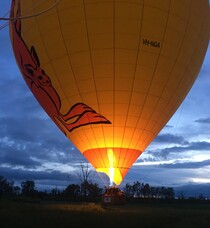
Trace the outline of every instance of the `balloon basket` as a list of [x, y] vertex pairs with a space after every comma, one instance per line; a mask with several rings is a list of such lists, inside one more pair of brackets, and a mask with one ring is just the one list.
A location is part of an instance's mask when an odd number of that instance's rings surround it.
[[124, 205], [126, 202], [126, 197], [123, 191], [118, 188], [114, 186], [107, 188], [105, 193], [102, 197], [102, 203], [105, 205]]

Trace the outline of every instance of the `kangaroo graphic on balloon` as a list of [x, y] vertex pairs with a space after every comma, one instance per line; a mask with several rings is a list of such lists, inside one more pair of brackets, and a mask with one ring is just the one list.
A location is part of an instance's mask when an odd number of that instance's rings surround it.
[[13, 34], [12, 42], [15, 56], [18, 64], [25, 80], [27, 84], [36, 98], [47, 113], [54, 121], [63, 133], [66, 134], [66, 131], [71, 132], [75, 129], [82, 126], [92, 124], [111, 124], [110, 121], [87, 105], [83, 103], [77, 103], [71, 107], [67, 113], [63, 115], [60, 111], [61, 107], [61, 101], [59, 96], [52, 84], [50, 78], [41, 67], [40, 61], [34, 46], [31, 46], [30, 51], [27, 46], [21, 34], [21, 16], [20, 1], [18, 0], [18, 4], [15, 16], [15, 0], [13, 0], [12, 3], [11, 17], [14, 18], [11, 22], [11, 27]]

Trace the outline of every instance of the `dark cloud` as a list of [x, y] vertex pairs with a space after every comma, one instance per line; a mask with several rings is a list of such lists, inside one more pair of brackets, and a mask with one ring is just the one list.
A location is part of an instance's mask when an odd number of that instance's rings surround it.
[[[16, 185], [20, 185], [23, 181], [29, 180], [33, 180], [38, 188], [39, 189], [47, 190], [51, 190], [54, 188], [61, 188], [61, 189], [66, 187], [71, 183], [80, 183], [80, 179], [78, 175], [79, 171], [80, 173], [80, 168], [76, 167], [75, 171], [68, 172], [64, 172], [52, 170], [48, 171], [39, 171], [37, 170], [33, 171], [25, 169], [18, 168], [0, 167], [0, 175], [6, 178], [6, 179], [14, 181]], [[102, 183], [100, 179], [98, 174], [93, 170], [91, 173], [90, 179], [95, 183], [103, 184]]]
[[[137, 162], [143, 163], [144, 162], [154, 162], [160, 159], [158, 157], [148, 156], [150, 157], [143, 158], [139, 157], [141, 158], [137, 159]], [[147, 153], [146, 151], [145, 153]]]
[[200, 141], [202, 142], [191, 142], [189, 145], [188, 150], [198, 150], [196, 151], [210, 150], [210, 143], [205, 141]]
[[[18, 117], [26, 118], [29, 116], [40, 116], [44, 113], [42, 109], [26, 85], [26, 84], [19, 73], [15, 78], [4, 79], [4, 82], [0, 82], [0, 86], [1, 94], [0, 92], [1, 105], [0, 116], [3, 117], [13, 117], [11, 118]], [[6, 75], [2, 75], [3, 78]]]
[[9, 179], [12, 179], [17, 181], [28, 180], [67, 180], [68, 177], [69, 179], [69, 174], [60, 172], [58, 171], [47, 172], [45, 171], [32, 171], [20, 169], [13, 169], [2, 167], [0, 167], [0, 171], [1, 175], [5, 176]]
[[73, 173], [65, 173], [57, 171], [45, 172], [47, 171], [32, 171], [20, 169], [13, 169], [5, 167], [0, 167], [0, 175], [6, 178], [6, 179], [14, 181], [16, 185], [20, 185], [23, 181], [29, 180], [33, 180], [38, 188], [43, 190], [55, 188], [55, 187], [64, 188], [70, 183], [76, 183], [79, 181], [77, 176]]
[[179, 136], [171, 134], [162, 134], [158, 135], [154, 140], [154, 143], [168, 143], [179, 144], [183, 145], [187, 144], [187, 141], [181, 136]]
[[206, 118], [200, 118], [194, 121], [194, 122], [206, 124], [210, 124], [210, 117]]
[[1, 153], [0, 157], [1, 163], [1, 165], [7, 166], [12, 168], [13, 167], [18, 167], [20, 166], [28, 169], [35, 168], [36, 168], [42, 165], [43, 164], [39, 161], [35, 160], [25, 151], [24, 150], [18, 151], [12, 149], [8, 149], [8, 150], [2, 153], [2, 150]]
[[[0, 118], [1, 127], [0, 136], [1, 137], [7, 137], [11, 139], [9, 140], [14, 140], [19, 142], [38, 141], [36, 142], [44, 141], [44, 135], [45, 137], [49, 128], [47, 128], [49, 125], [48, 121], [43, 120], [39, 118], [40, 117], [35, 118], [28, 116], [24, 117], [4, 117]], [[50, 137], [51, 134], [53, 133], [49, 132], [48, 131]]]
[[12, 167], [17, 166], [22, 166], [25, 168], [34, 168], [42, 165], [42, 163], [49, 162], [60, 162], [62, 166], [62, 164], [69, 164], [77, 162], [82, 162], [85, 160], [81, 153], [76, 149], [73, 145], [57, 128], [57, 127], [48, 117], [45, 119], [37, 117], [31, 117], [29, 116], [23, 119], [20, 117], [12, 118], [8, 117], [0, 118], [1, 129], [0, 134], [0, 156], [1, 164], [5, 164]]
[[196, 169], [201, 168], [207, 166], [209, 166], [210, 164], [210, 159], [208, 160], [206, 160], [198, 162], [190, 162], [180, 163], [166, 164], [162, 164], [158, 165], [158, 167], [163, 168], [178, 169]]
[[173, 126], [172, 125], [168, 125], [168, 124], [163, 128], [173, 128]]
[[184, 146], [177, 146], [169, 147], [164, 149], [150, 150], [147, 151], [148, 154], [151, 154], [157, 157], [166, 159], [169, 154], [174, 153], [182, 153], [190, 151], [201, 151], [210, 150], [210, 143], [205, 141], [200, 141], [202, 142], [191, 142]]
[[49, 162], [54, 162], [62, 164], [71, 164], [78, 163], [86, 161], [85, 160], [81, 153], [72, 145], [70, 141], [63, 136], [59, 138], [53, 137], [55, 139], [50, 138], [46, 138], [42, 140], [27, 141], [26, 139], [21, 140], [17, 140], [5, 137], [5, 138], [0, 139], [1, 144], [0, 145], [0, 155], [1, 165], [5, 164], [11, 166], [9, 167], [21, 166], [25, 168], [37, 168], [44, 163]]

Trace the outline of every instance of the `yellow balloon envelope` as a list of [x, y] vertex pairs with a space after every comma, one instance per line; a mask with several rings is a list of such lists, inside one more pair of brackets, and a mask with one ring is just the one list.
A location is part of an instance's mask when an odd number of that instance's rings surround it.
[[17, 63], [26, 82], [34, 95], [47, 113], [57, 125], [82, 153], [97, 171], [106, 173], [113, 180], [115, 184], [119, 185], [134, 162], [164, 126], [182, 102], [195, 80], [202, 64], [209, 40], [209, 5], [208, 0], [78, 0], [44, 0], [12, 0], [10, 16], [16, 18], [10, 22], [11, 39]]

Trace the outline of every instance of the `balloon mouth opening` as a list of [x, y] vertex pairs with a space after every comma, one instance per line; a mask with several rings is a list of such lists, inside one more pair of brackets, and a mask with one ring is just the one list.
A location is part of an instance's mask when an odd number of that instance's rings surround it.
[[128, 171], [132, 165], [140, 155], [142, 151], [134, 149], [129, 148], [111, 147], [105, 147], [101, 148], [94, 148], [84, 151], [83, 154], [90, 163], [91, 163], [98, 173], [103, 182], [108, 186], [119, 186], [123, 180]]
[[123, 179], [121, 174], [119, 168], [110, 167], [108, 168], [97, 168], [96, 170], [97, 172], [106, 174], [106, 175], [109, 179], [109, 187], [118, 186], [119, 186]]
[[[122, 181], [124, 176], [122, 175], [121, 168], [116, 166], [117, 161], [116, 156], [114, 152], [114, 149], [108, 148], [106, 150], [108, 160], [107, 158], [107, 160], [108, 168], [99, 168], [95, 170], [98, 172], [102, 172], [106, 174], [109, 178], [109, 187], [114, 187], [115, 185], [119, 186], [120, 185]], [[127, 168], [127, 170], [126, 173], [128, 170]]]

